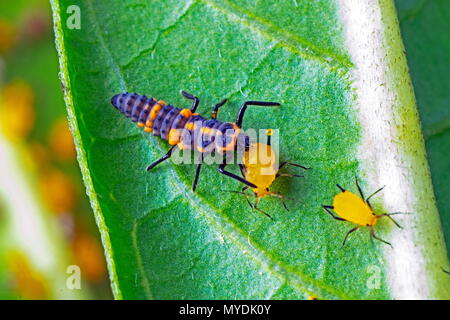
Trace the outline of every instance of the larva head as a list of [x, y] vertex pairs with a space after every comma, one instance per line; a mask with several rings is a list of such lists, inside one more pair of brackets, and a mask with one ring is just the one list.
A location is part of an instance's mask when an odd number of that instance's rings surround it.
[[259, 143], [251, 143], [246, 151], [245, 151], [243, 159], [243, 164], [245, 168], [245, 178], [257, 186], [258, 187], [253, 189], [257, 197], [263, 197], [269, 194], [269, 188], [275, 179], [277, 173], [278, 165], [275, 152], [269, 144]]

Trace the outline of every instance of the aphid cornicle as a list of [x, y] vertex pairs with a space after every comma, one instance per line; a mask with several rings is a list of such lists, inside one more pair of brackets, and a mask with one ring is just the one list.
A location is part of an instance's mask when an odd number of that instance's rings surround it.
[[[128, 117], [146, 132], [150, 132], [168, 141], [172, 146], [165, 155], [148, 166], [146, 170], [150, 170], [162, 162], [170, 158], [176, 148], [200, 151], [202, 159], [205, 153], [217, 152], [224, 155], [224, 160], [219, 166], [218, 171], [223, 174], [239, 181], [252, 188], [258, 188], [255, 184], [226, 170], [226, 153], [236, 151], [239, 141], [247, 141], [241, 127], [246, 108], [251, 105], [260, 106], [280, 106], [277, 102], [247, 101], [242, 104], [235, 123], [229, 122], [222, 122], [216, 119], [219, 108], [227, 102], [226, 98], [215, 105], [210, 119], [206, 119], [195, 112], [200, 100], [195, 96], [186, 92], [182, 91], [184, 97], [193, 101], [191, 109], [180, 109], [166, 103], [162, 100], [158, 101], [153, 98], [148, 98], [144, 95], [139, 95], [135, 93], [123, 93], [113, 96], [111, 100], [112, 105]], [[195, 192], [202, 164], [201, 160], [197, 165], [196, 172], [192, 188]], [[199, 135], [194, 133], [199, 131]]]
[[[343, 188], [337, 183], [337, 187], [342, 191], [334, 197], [332, 206], [327, 205], [323, 205], [324, 210], [335, 219], [341, 221], [346, 221], [351, 222], [357, 225], [346, 234], [342, 245], [345, 245], [347, 239], [350, 234], [361, 227], [370, 227], [370, 236], [391, 246], [392, 244], [380, 238], [375, 235], [374, 226], [381, 217], [387, 217], [393, 221], [397, 227], [402, 228], [390, 215], [401, 214], [402, 212], [375, 214], [369, 199], [385, 188], [383, 187], [377, 190], [368, 197], [364, 197], [362, 190], [359, 185], [357, 178], [355, 178], [356, 185], [359, 191], [360, 197], [353, 193]], [[330, 210], [334, 210], [338, 216], [334, 215]]]
[[299, 167], [306, 170], [311, 169], [301, 165], [285, 161], [278, 166], [275, 152], [271, 145], [271, 139], [272, 131], [270, 128], [267, 132], [267, 143], [255, 142], [246, 147], [242, 162], [239, 166], [243, 177], [250, 182], [257, 186], [256, 188], [252, 188], [253, 194], [256, 198], [255, 203], [251, 204], [245, 192], [250, 186], [244, 186], [240, 192], [236, 192], [244, 195], [250, 207], [257, 210], [271, 218], [271, 216], [259, 208], [258, 207], [260, 199], [266, 196], [272, 196], [280, 198], [286, 210], [288, 209], [284, 201], [284, 197], [279, 193], [270, 191], [269, 188], [274, 181], [279, 177], [285, 176], [290, 177], [304, 177], [299, 175], [279, 172], [280, 169], [288, 165]]

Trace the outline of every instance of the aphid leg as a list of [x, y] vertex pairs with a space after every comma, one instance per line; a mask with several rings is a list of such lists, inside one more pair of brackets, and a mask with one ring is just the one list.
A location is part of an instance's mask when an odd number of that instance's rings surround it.
[[364, 201], [365, 197], [361, 188], [358, 181], [357, 177], [355, 175], [355, 182], [357, 187], [362, 199], [363, 199]]
[[287, 165], [296, 166], [294, 167], [299, 167], [305, 170], [309, 170], [313, 168], [311, 168], [305, 167], [301, 165], [290, 162], [285, 161], [280, 164], [279, 169], [280, 169], [285, 166]]
[[247, 185], [252, 188], [257, 188], [257, 186], [243, 178], [240, 177], [236, 175], [235, 174], [225, 170], [226, 163], [221, 163], [223, 164], [219, 165], [218, 171], [223, 174], [236, 180]]
[[344, 246], [349, 235], [355, 231], [360, 227], [358, 226], [356, 227], [355, 227], [349, 231], [347, 233], [343, 241], [342, 246]]
[[171, 157], [172, 154], [176, 146], [177, 145], [173, 145], [164, 156], [159, 159], [148, 166], [146, 170], [148, 171], [155, 167], [155, 166]]
[[383, 190], [384, 188], [384, 186], [380, 188], [373, 193], [366, 199], [365, 200], [368, 205], [372, 208], [372, 207], [369, 200], [371, 199], [369, 198], [371, 198], [379, 192]]
[[269, 218], [273, 220], [273, 218], [267, 213], [257, 207], [259, 202], [260, 198], [257, 198], [255, 201], [255, 205], [254, 203], [253, 208], [267, 216]]
[[449, 274], [450, 276], [450, 271], [448, 271], [441, 267], [441, 270], [445, 273]]
[[195, 112], [198, 106], [199, 102], [199, 98], [183, 90], [181, 93], [184, 97], [188, 99], [193, 100], [193, 103], [191, 107], [191, 112]]
[[244, 192], [250, 187], [246, 186], [242, 188], [241, 191], [227, 190], [221, 190], [224, 191], [234, 193], [245, 195], [243, 196], [246, 198], [247, 202], [249, 205], [251, 209], [255, 209], [254, 208], [249, 199], [248, 198], [248, 194]]
[[380, 217], [384, 217], [384, 216], [389, 218], [398, 228], [402, 229], [402, 226], [394, 220], [391, 216], [391, 215], [400, 214], [404, 214], [401, 212], [396, 212], [394, 213], [386, 213], [378, 215], [376, 216]]
[[245, 189], [246, 191], [249, 187], [248, 186], [244, 186], [241, 190], [242, 193], [245, 197], [247, 201], [247, 202], [252, 209], [253, 209], [253, 206], [248, 198], [247, 194], [245, 193]]
[[302, 178], [305, 176], [295, 174], [283, 173], [277, 173], [276, 176], [276, 178], [285, 176], [286, 177], [298, 177]]
[[346, 221], [345, 219], [335, 216], [330, 210], [330, 209], [332, 210], [335, 208], [332, 206], [326, 205], [322, 205], [323, 209], [329, 214], [336, 220], [342, 221]]
[[216, 119], [217, 117], [218, 111], [220, 107], [224, 105], [227, 101], [227, 99], [223, 99], [223, 100], [215, 105], [213, 110], [212, 113], [211, 117], [212, 119]]
[[375, 233], [374, 229], [372, 226], [370, 233], [371, 238], [378, 240], [393, 247], [392, 244], [376, 236]]
[[346, 190], [338, 184], [335, 185], [343, 192], [347, 191]]
[[238, 113], [236, 124], [239, 127], [241, 127], [244, 115], [247, 108], [247, 106], [251, 105], [260, 106], [280, 106], [280, 104], [275, 102], [254, 101], [253, 101], [247, 101], [243, 103]]
[[[268, 195], [273, 196], [274, 196], [280, 199], [284, 207], [288, 212], [289, 210], [284, 200], [286, 197], [279, 193], [275, 192], [269, 192]], [[295, 199], [289, 198], [287, 199], [293, 200]]]
[[200, 160], [198, 164], [197, 164], [195, 177], [193, 183], [192, 187], [192, 191], [195, 192], [198, 181], [201, 168], [201, 167], [203, 163], [203, 153], [199, 156]]

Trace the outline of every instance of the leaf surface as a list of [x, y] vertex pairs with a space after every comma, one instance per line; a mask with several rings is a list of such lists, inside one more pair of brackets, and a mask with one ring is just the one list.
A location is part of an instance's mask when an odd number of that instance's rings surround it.
[[[335, 221], [322, 210], [321, 204], [331, 204], [336, 182], [355, 192], [354, 176], [360, 176], [361, 160], [358, 154], [363, 128], [357, 115], [355, 92], [350, 74], [354, 69], [346, 43], [338, 3], [333, 1], [228, 1], [224, 0], [180, 1], [73, 1], [81, 8], [81, 30], [69, 29], [65, 23], [68, 17], [66, 3], [54, 0], [53, 5], [56, 34], [68, 109], [83, 174], [105, 245], [114, 293], [117, 298], [190, 299], [301, 299], [312, 295], [330, 299], [388, 298], [392, 296], [388, 276], [390, 266], [387, 262], [383, 245], [369, 241], [368, 229], [353, 233], [346, 247], [342, 248], [343, 236], [353, 225]], [[242, 102], [246, 100], [279, 101], [283, 106], [277, 109], [251, 108], [244, 123], [247, 128], [280, 128], [280, 159], [300, 163], [314, 169], [305, 173], [305, 179], [279, 179], [272, 188], [296, 200], [288, 202], [289, 212], [275, 199], [264, 199], [260, 207], [274, 216], [274, 222], [257, 212], [252, 212], [243, 197], [222, 190], [239, 190], [242, 186], [218, 173], [215, 166], [204, 166], [196, 194], [190, 191], [195, 169], [194, 165], [175, 165], [167, 161], [148, 174], [145, 170], [147, 165], [164, 154], [169, 147], [166, 142], [144, 134], [109, 104], [112, 95], [126, 91], [149, 95], [186, 108], [191, 104], [179, 95], [180, 89], [194, 93], [201, 98], [200, 112], [208, 116], [213, 105], [224, 98], [230, 100], [218, 115], [222, 121], [233, 121]], [[393, 227], [388, 221], [381, 221], [376, 230], [385, 238]], [[362, 188], [372, 187], [362, 174]], [[375, 201], [378, 210], [384, 210], [381, 201]], [[302, 173], [290, 167], [289, 172]]]

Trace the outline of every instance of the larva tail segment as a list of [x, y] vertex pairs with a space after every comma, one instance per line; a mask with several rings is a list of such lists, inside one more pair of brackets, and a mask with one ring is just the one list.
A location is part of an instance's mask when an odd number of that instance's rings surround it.
[[161, 100], [158, 101], [153, 98], [149, 98], [144, 95], [139, 95], [136, 93], [130, 93], [127, 92], [114, 95], [111, 99], [111, 104], [132, 121], [137, 123], [138, 127], [142, 128], [145, 132], [152, 133], [166, 140], [172, 145], [178, 144], [180, 141], [181, 133], [186, 123], [193, 114], [191, 110], [177, 108]]

